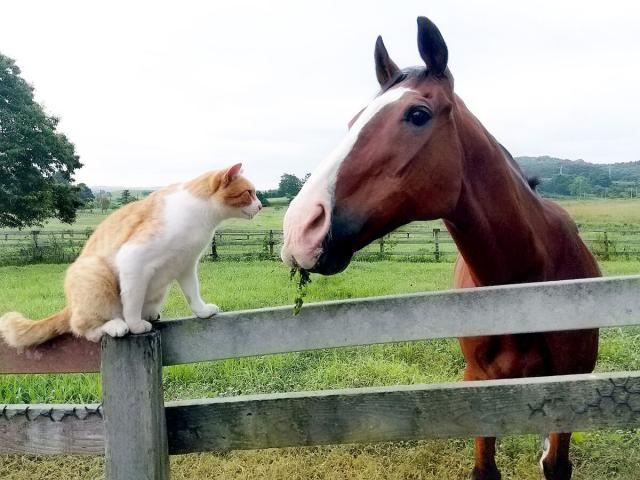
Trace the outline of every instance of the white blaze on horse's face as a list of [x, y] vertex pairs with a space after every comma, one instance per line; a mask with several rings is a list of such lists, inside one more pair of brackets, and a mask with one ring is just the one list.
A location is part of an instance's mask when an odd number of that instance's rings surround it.
[[322, 252], [322, 244], [330, 229], [333, 204], [333, 197], [337, 173], [340, 166], [352, 150], [362, 130], [383, 108], [400, 100], [404, 95], [414, 90], [406, 88], [391, 89], [374, 99], [360, 114], [341, 143], [332, 152], [316, 169], [298, 194], [292, 201], [285, 215], [283, 224], [284, 236], [284, 243], [281, 253], [282, 260], [287, 264], [307, 269], [313, 268]]

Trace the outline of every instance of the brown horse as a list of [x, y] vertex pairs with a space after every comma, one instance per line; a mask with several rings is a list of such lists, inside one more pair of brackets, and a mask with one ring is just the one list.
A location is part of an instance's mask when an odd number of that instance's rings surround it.
[[[461, 253], [455, 266], [455, 286], [459, 288], [601, 276], [598, 265], [579, 237], [575, 224], [561, 207], [538, 196], [508, 152], [490, 135], [454, 92], [454, 80], [447, 66], [448, 50], [437, 26], [422, 16], [418, 20], [418, 47], [425, 66], [400, 70], [390, 58], [380, 37], [375, 46], [376, 76], [382, 88], [377, 97], [351, 121], [346, 137], [317, 169], [291, 204], [284, 220], [284, 244], [281, 256], [286, 263], [326, 275], [338, 273], [347, 267], [355, 251], [400, 226], [416, 220], [443, 218]], [[466, 362], [465, 381], [592, 372], [597, 356], [598, 330], [463, 338], [459, 339]], [[570, 479], [572, 470], [568, 455], [571, 433], [551, 433], [547, 439], [540, 466], [546, 479]], [[495, 438], [477, 438], [472, 479], [500, 479], [495, 460]]]

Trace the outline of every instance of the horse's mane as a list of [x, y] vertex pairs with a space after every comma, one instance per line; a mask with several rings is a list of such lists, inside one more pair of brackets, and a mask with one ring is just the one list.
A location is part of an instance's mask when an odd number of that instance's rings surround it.
[[428, 74], [428, 70], [424, 67], [420, 67], [416, 66], [406, 68], [399, 71], [380, 89], [379, 95], [387, 91], [395, 86], [400, 83], [410, 78], [417, 78], [424, 77]]
[[498, 144], [507, 159], [515, 170], [519, 172], [519, 173], [533, 191], [536, 191], [536, 188], [541, 182], [538, 176], [527, 177], [522, 170], [520, 166], [515, 160], [508, 150], [501, 144], [498, 141]]

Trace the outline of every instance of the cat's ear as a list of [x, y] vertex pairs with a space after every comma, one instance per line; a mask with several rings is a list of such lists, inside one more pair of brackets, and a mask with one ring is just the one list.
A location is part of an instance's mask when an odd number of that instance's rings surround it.
[[238, 163], [228, 168], [225, 172], [223, 176], [223, 184], [226, 185], [230, 184], [233, 180], [235, 180], [240, 173], [242, 168], [242, 164]]

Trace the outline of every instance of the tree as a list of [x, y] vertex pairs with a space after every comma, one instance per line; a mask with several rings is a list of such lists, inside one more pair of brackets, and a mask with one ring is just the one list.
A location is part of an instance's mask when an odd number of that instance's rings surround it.
[[303, 185], [303, 180], [292, 174], [285, 173], [281, 177], [278, 189], [280, 196], [284, 196], [288, 198], [292, 198], [296, 196], [302, 187]]
[[590, 190], [591, 186], [590, 182], [586, 177], [582, 176], [576, 176], [569, 185], [569, 189], [572, 195], [575, 195], [576, 197], [580, 197], [586, 194]]
[[98, 194], [96, 200], [99, 208], [100, 208], [102, 213], [107, 212], [111, 206], [111, 198], [112, 196], [110, 192], [106, 192], [102, 190]]
[[41, 106], [33, 100], [33, 89], [20, 75], [20, 70], [13, 60], [0, 53], [0, 227], [21, 228], [39, 224], [49, 217], [55, 217], [66, 223], [72, 223], [81, 204], [78, 194], [78, 188], [71, 184], [75, 170], [82, 166], [72, 144], [65, 135], [57, 131], [59, 119], [46, 114]]
[[83, 206], [85, 206], [90, 202], [96, 199], [91, 189], [84, 183], [80, 183], [77, 187], [78, 187], [78, 195]]
[[262, 191], [256, 191], [256, 195], [258, 199], [262, 204], [264, 206], [269, 206], [269, 202], [267, 196], [266, 197], [266, 192]]
[[136, 200], [136, 198], [132, 196], [129, 190], [125, 188], [121, 193], [119, 200], [120, 205], [125, 205], [132, 202]]
[[559, 195], [570, 195], [571, 193], [569, 186], [571, 181], [571, 177], [564, 175], [555, 175], [548, 181], [543, 181], [541, 190], [548, 193]]

